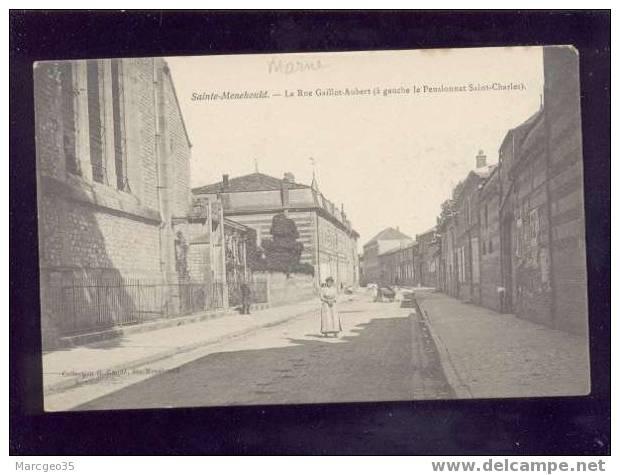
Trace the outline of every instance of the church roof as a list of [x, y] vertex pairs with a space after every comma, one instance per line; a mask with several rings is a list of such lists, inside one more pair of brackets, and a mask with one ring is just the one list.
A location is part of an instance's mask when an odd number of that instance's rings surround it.
[[195, 194], [200, 194], [226, 192], [270, 191], [281, 189], [284, 182], [288, 189], [292, 189], [309, 188], [309, 186], [284, 180], [260, 173], [254, 173], [229, 179], [228, 186], [224, 191], [224, 186], [222, 181], [200, 187], [193, 188], [192, 191]]

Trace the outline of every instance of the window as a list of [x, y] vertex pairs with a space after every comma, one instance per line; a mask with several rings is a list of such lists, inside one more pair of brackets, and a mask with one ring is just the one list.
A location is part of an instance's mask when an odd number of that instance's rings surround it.
[[538, 210], [539, 209], [535, 208], [530, 211], [529, 219], [530, 221], [530, 237], [532, 245], [536, 245], [538, 240], [539, 230], [539, 219]]
[[73, 64], [69, 61], [61, 63], [60, 70], [62, 110], [63, 149], [65, 160], [65, 167], [68, 172], [81, 176], [81, 171], [77, 157], [76, 150], [76, 142], [75, 99], [75, 91], [73, 81]]
[[465, 261], [464, 248], [462, 247], [457, 250], [457, 252], [458, 278], [459, 282], [465, 282]]
[[129, 190], [129, 184], [127, 178], [127, 171], [124, 138], [125, 127], [124, 122], [124, 106], [123, 101], [122, 78], [121, 61], [117, 59], [112, 59], [111, 64], [112, 109], [114, 128], [114, 145], [115, 169], [117, 180], [117, 188], [120, 190]]
[[103, 143], [104, 131], [102, 123], [102, 118], [100, 88], [100, 69], [98, 60], [89, 60], [87, 63], [87, 85], [88, 107], [89, 140], [90, 150], [90, 156], [93, 180], [97, 182], [102, 183], [107, 180], [103, 159]]
[[522, 234], [522, 223], [520, 209], [516, 209], [515, 215], [516, 225], [513, 231], [513, 238], [515, 249], [515, 254], [517, 257], [521, 257], [522, 243], [521, 244]]
[[489, 205], [485, 204], [484, 212], [484, 216], [485, 228], [488, 228], [488, 206]]
[[465, 224], [469, 224], [470, 220], [469, 215], [470, 212], [469, 207], [469, 201], [468, 199], [464, 201], [464, 208], [463, 212], [465, 223]]
[[471, 243], [471, 253], [472, 279], [473, 283], [478, 284], [480, 281], [479, 257], [478, 250], [478, 238], [472, 238]]
[[483, 242], [482, 247], [482, 254], [485, 255], [486, 253], [486, 244], [487, 243]]
[[493, 251], [493, 241], [491, 240], [489, 240], [488, 247], [488, 253], [492, 253]]

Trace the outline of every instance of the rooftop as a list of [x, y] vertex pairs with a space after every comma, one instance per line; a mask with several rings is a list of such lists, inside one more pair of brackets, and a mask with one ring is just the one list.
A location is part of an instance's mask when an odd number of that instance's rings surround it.
[[540, 109], [522, 123], [508, 131], [500, 147], [500, 151], [504, 148], [508, 141], [509, 137], [514, 136], [515, 142], [520, 145], [520, 144], [530, 130], [537, 122], [542, 116], [544, 110]]
[[405, 251], [410, 249], [416, 247], [418, 243], [414, 241], [408, 244], [392, 249], [389, 250], [379, 254], [380, 256], [384, 256], [393, 254], [399, 252]]
[[[336, 224], [343, 227], [358, 238], [360, 236], [352, 227], [344, 211], [344, 206], [338, 207], [321, 193], [314, 177], [312, 187], [304, 184], [295, 182], [294, 177], [291, 173], [285, 173], [283, 178], [277, 178], [258, 172], [249, 174], [232, 178], [225, 174], [222, 181], [198, 187], [192, 188], [192, 193], [197, 196], [222, 193], [226, 196], [236, 193], [248, 193], [248, 195], [236, 195], [240, 200], [223, 199], [225, 211], [229, 215], [268, 209], [272, 211], [277, 208], [295, 208], [316, 210]], [[303, 190], [300, 194], [296, 195], [294, 200], [286, 200], [280, 192], [283, 188], [290, 190]], [[268, 192], [272, 199], [267, 201], [253, 199], [252, 192]]]
[[225, 190], [223, 181], [191, 189], [194, 194], [204, 194], [226, 192], [231, 193], [240, 192], [263, 191], [270, 191], [281, 190], [284, 183], [286, 183], [288, 189], [311, 188], [307, 185], [293, 182], [256, 172], [251, 174], [246, 175], [229, 179], [227, 188]]
[[376, 242], [380, 240], [406, 240], [404, 239], [412, 240], [412, 238], [403, 233], [398, 229], [392, 227], [388, 227], [376, 235], [369, 241], [364, 245], [368, 245]]

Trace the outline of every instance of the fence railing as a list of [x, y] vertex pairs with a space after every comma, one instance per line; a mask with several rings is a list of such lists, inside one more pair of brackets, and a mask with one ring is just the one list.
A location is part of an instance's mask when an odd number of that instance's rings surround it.
[[124, 282], [120, 281], [114, 282], [65, 285], [51, 294], [52, 298], [58, 301], [51, 303], [59, 315], [57, 320], [63, 333], [74, 333], [121, 325], [135, 324], [157, 319], [167, 318], [223, 308], [225, 285], [221, 283], [183, 283], [173, 284], [151, 283], [131, 280]]

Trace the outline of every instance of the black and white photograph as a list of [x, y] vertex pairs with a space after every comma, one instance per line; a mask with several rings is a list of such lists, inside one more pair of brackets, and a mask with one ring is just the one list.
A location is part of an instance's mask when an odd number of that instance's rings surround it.
[[[73, 455], [423, 455], [406, 470], [420, 474], [446, 471], [603, 471], [611, 436], [611, 280], [610, 13], [600, 10], [14, 10], [10, 12], [9, 370], [10, 452], [14, 455], [60, 455], [78, 471], [95, 466]], [[542, 455], [566, 457], [566, 470], [550, 459], [541, 467], [514, 465]], [[39, 463], [16, 459], [15, 471], [40, 471]], [[186, 466], [162, 459], [158, 471], [185, 471]], [[122, 467], [126, 471], [151, 469], [137, 460]], [[336, 460], [333, 471], [358, 469]], [[300, 463], [300, 471], [320, 470]]]
[[590, 389], [587, 290], [579, 90], [579, 54], [572, 46], [560, 46], [305, 54], [125, 58], [38, 62], [34, 66], [43, 381], [46, 411], [205, 406], [588, 395]]

